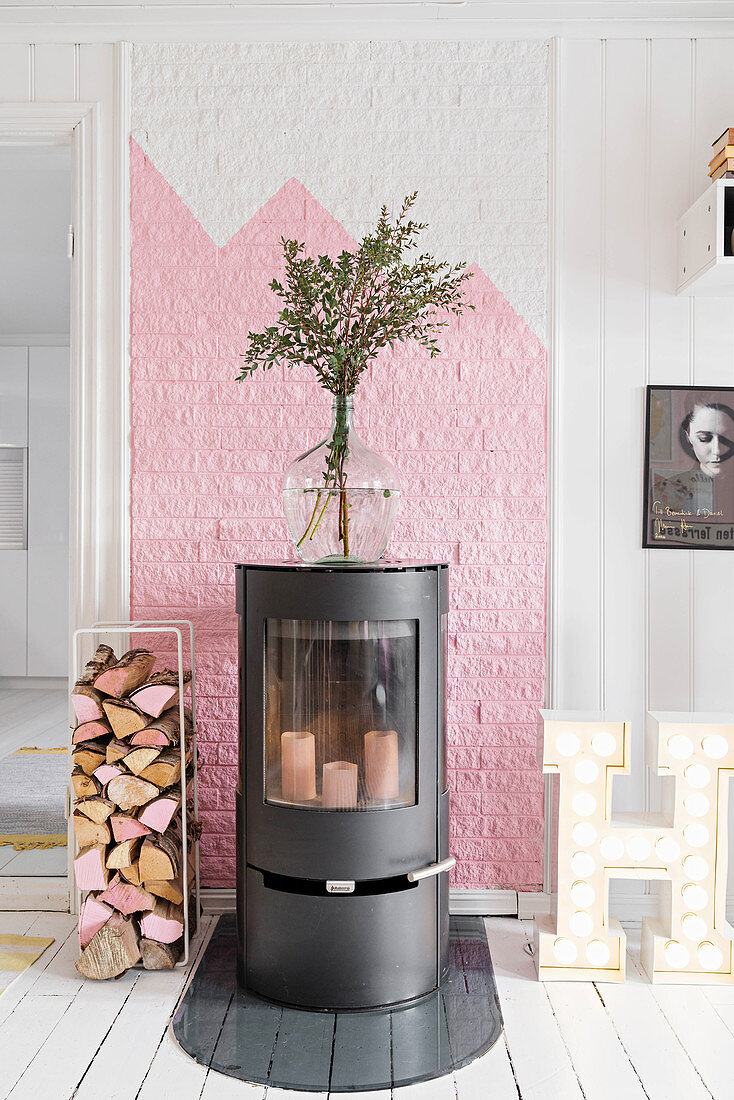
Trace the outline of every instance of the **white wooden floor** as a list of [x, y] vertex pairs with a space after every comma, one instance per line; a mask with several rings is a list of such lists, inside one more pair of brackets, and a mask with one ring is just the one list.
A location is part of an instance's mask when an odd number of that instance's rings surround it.
[[[625, 986], [556, 983], [545, 986], [534, 980], [532, 958], [524, 951], [531, 933], [530, 924], [509, 918], [491, 918], [487, 925], [505, 1023], [505, 1037], [483, 1058], [447, 1078], [394, 1091], [400, 1100], [683, 1100], [734, 1099], [734, 988], [696, 987], [652, 987], [641, 976], [635, 960], [634, 929], [630, 929], [629, 977]], [[183, 970], [159, 973], [131, 972], [118, 981], [94, 983], [80, 979], [72, 964], [77, 954], [74, 918], [64, 914], [4, 914], [0, 914], [0, 931], [56, 936], [56, 944], [0, 998], [0, 1097], [21, 1100], [239, 1100], [299, 1100], [319, 1100], [318, 1094], [301, 1094], [245, 1084], [199, 1066], [178, 1048], [168, 1034], [167, 1023], [187, 978]], [[361, 1093], [355, 1100], [390, 1100], [387, 1092]], [[208, 920], [195, 950], [199, 952], [212, 925]]]
[[[66, 745], [68, 741], [68, 695], [66, 689], [25, 689], [0, 690], [0, 759], [23, 746], [58, 747]], [[67, 874], [67, 848], [17, 852], [8, 845], [0, 847], [0, 876], [54, 876]]]

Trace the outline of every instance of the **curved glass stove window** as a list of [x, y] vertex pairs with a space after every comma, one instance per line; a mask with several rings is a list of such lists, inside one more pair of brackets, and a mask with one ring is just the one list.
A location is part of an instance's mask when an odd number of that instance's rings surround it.
[[350, 621], [271, 619], [265, 621], [264, 699], [265, 779], [264, 796], [267, 803], [324, 811], [376, 810], [415, 805], [417, 798], [416, 760], [418, 688], [417, 676], [418, 630], [417, 620]]

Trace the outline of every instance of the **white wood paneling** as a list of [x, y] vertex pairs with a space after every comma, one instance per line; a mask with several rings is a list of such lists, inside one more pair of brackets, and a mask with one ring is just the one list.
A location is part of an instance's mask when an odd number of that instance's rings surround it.
[[27, 572], [27, 552], [23, 550], [1, 550], [0, 558], [0, 676], [26, 676], [26, 645], [27, 631], [26, 600]]
[[35, 45], [34, 65], [35, 69], [35, 101], [57, 101], [61, 100], [72, 101], [76, 98], [75, 93], [76, 76], [75, 61], [76, 46], [72, 43], [61, 43], [57, 44], [41, 43]]
[[600, 357], [601, 246], [599, 213], [602, 200], [602, 91], [603, 43], [573, 42], [563, 44], [559, 111], [563, 127], [561, 174], [561, 222], [555, 243], [562, 260], [561, 281], [556, 300], [559, 341], [556, 384], [558, 400], [556, 471], [556, 510], [553, 520], [559, 527], [560, 550], [554, 562], [557, 604], [555, 653], [551, 654], [557, 686], [556, 706], [594, 710], [602, 706], [600, 668], [602, 658], [600, 609], [601, 605], [599, 535], [601, 521], [599, 427], [601, 380]]
[[28, 439], [27, 431], [28, 373], [28, 349], [24, 347], [0, 347], [0, 444], [16, 447], [26, 447]]
[[627, 713], [634, 726], [633, 776], [617, 782], [616, 810], [660, 809], [661, 781], [643, 770], [642, 720], [645, 709], [732, 709], [734, 688], [724, 624], [734, 603], [734, 557], [724, 552], [641, 549], [644, 387], [648, 384], [734, 385], [734, 299], [686, 299], [675, 295], [675, 222], [706, 185], [711, 142], [730, 122], [734, 92], [733, 39], [634, 39], [619, 41], [591, 39], [562, 43], [559, 68], [560, 126], [556, 143], [557, 230], [555, 243], [554, 378], [558, 401], [551, 435], [555, 476], [552, 522], [555, 530], [550, 616], [554, 624], [550, 657], [555, 706], [573, 709], [602, 706]]
[[28, 676], [65, 676], [67, 672], [69, 637], [69, 507], [69, 476], [70, 396], [68, 348], [30, 348], [29, 369], [29, 498], [28, 521]]
[[0, 100], [17, 101], [21, 102], [30, 100], [30, 46], [25, 43], [10, 44], [5, 42], [0, 44]]

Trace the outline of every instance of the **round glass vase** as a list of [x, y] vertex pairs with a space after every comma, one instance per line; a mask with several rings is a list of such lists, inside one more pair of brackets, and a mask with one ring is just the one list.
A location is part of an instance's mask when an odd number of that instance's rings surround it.
[[400, 493], [398, 472], [387, 460], [368, 448], [360, 439], [353, 427], [353, 399], [337, 396], [333, 401], [331, 430], [326, 439], [293, 461], [285, 473], [283, 483], [284, 508], [289, 534], [301, 559], [309, 563], [341, 562], [358, 564], [377, 561], [384, 553], [397, 515]]

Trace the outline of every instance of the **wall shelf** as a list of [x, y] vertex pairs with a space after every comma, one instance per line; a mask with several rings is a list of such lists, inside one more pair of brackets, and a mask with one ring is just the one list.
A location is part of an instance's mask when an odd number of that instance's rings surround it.
[[734, 296], [734, 256], [731, 239], [734, 228], [734, 180], [719, 179], [711, 185], [678, 221], [677, 228], [678, 233], [676, 291], [678, 295], [719, 297]]

